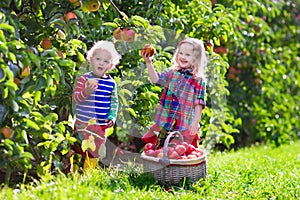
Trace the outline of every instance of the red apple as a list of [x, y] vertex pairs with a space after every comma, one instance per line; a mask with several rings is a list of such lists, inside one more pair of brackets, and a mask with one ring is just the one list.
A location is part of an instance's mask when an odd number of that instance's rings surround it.
[[155, 150], [155, 144], [151, 143], [147, 143], [144, 147], [144, 150], [145, 152], [149, 150]]
[[155, 48], [149, 44], [148, 44], [144, 45], [144, 46], [142, 50], [142, 53], [147, 55], [147, 57], [149, 57], [153, 56], [155, 52]]
[[122, 36], [122, 29], [119, 27], [117, 28], [113, 31], [113, 37], [117, 40], [121, 40], [122, 39], [121, 34]]
[[156, 157], [158, 152], [154, 150], [150, 149], [146, 151], [145, 152], [145, 153], [147, 156]]
[[186, 160], [187, 158], [187, 156], [183, 155], [181, 156], [180, 156], [176, 159], [181, 160]]
[[7, 126], [3, 127], [0, 129], [1, 134], [2, 133], [4, 137], [4, 138], [8, 139], [12, 137], [13, 132], [11, 128]]
[[163, 158], [163, 152], [162, 151], [158, 151], [157, 155], [155, 156], [158, 158]]
[[41, 47], [44, 49], [48, 49], [52, 48], [52, 42], [50, 38], [46, 38], [42, 40], [41, 43]]
[[13, 79], [15, 80], [13, 80], [16, 85], [19, 85], [20, 83], [20, 79], [16, 78]]
[[135, 39], [135, 33], [132, 29], [126, 28], [122, 31], [121, 36], [121, 37], [124, 41], [129, 42], [133, 42]]
[[195, 148], [192, 144], [188, 144], [187, 148], [186, 149], [186, 153], [189, 154], [194, 151], [195, 151]]
[[77, 17], [75, 13], [71, 11], [69, 12], [67, 12], [64, 16], [66, 22], [68, 22], [73, 19], [76, 19]]
[[171, 147], [170, 149], [169, 147], [168, 154], [168, 158], [172, 159], [176, 159], [180, 156], [179, 155], [175, 150], [175, 149]]
[[29, 75], [30, 73], [30, 67], [28, 66], [26, 66], [21, 73], [20, 77], [23, 78]]
[[191, 154], [187, 156], [187, 159], [196, 159], [198, 157], [195, 155]]
[[184, 145], [180, 144], [175, 147], [175, 151], [180, 155], [183, 155], [186, 151], [186, 147]]

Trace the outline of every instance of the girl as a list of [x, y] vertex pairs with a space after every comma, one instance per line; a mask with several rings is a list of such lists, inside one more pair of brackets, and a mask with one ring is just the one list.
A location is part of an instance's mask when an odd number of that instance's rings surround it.
[[156, 84], [163, 85], [164, 89], [159, 104], [155, 119], [155, 124], [151, 126], [149, 131], [142, 137], [142, 140], [147, 143], [153, 143], [157, 146], [158, 136], [154, 133], [158, 133], [163, 129], [167, 131], [178, 131], [182, 132], [185, 142], [190, 143], [197, 147], [199, 138], [198, 131], [200, 128], [199, 122], [201, 118], [202, 112], [206, 105], [205, 98], [206, 88], [205, 75], [204, 71], [207, 64], [207, 57], [203, 42], [194, 38], [187, 38], [179, 42], [173, 58], [173, 67], [170, 68], [160, 73], [157, 73], [150, 59], [149, 54], [144, 48], [141, 52], [141, 55], [144, 59], [146, 63], [151, 81]]

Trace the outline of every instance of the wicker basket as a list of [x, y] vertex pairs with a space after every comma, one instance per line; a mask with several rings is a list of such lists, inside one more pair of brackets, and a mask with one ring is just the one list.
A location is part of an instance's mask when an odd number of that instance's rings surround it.
[[141, 159], [143, 160], [144, 172], [150, 172], [159, 183], [166, 184], [176, 184], [180, 182], [182, 178], [190, 178], [194, 182], [198, 181], [201, 177], [205, 179], [207, 173], [206, 164], [206, 160], [207, 152], [203, 149], [203, 155], [197, 158], [193, 159], [180, 160], [174, 159], [169, 159], [167, 155], [167, 150], [170, 139], [175, 134], [179, 135], [180, 142], [183, 142], [183, 138], [180, 132], [176, 131], [174, 132], [170, 132], [166, 139], [164, 143], [163, 150], [163, 158], [159, 158], [148, 156], [143, 152], [141, 155]]

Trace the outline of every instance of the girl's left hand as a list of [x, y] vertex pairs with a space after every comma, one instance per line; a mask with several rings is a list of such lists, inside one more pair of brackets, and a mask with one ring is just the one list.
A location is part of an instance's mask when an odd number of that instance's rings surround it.
[[113, 126], [114, 124], [115, 123], [111, 120], [106, 120], [107, 124], [107, 128], [109, 128]]
[[190, 127], [191, 134], [196, 134], [198, 132], [199, 128], [199, 124], [197, 123], [192, 123]]

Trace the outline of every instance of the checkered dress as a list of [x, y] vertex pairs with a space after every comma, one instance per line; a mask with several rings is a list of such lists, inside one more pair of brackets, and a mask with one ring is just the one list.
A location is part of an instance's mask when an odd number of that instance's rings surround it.
[[206, 88], [206, 84], [204, 80], [200, 78], [199, 80], [192, 77], [191, 71], [181, 69], [177, 71], [170, 68], [160, 73], [159, 74], [159, 79], [157, 84], [164, 86], [164, 90], [161, 97], [159, 106], [156, 114], [155, 121], [159, 126], [163, 127], [167, 130], [174, 130], [183, 131], [187, 129], [192, 122], [194, 115], [194, 111], [195, 105], [202, 105], [204, 109], [206, 105], [205, 98]]

